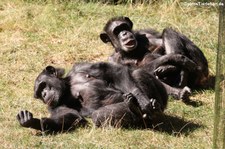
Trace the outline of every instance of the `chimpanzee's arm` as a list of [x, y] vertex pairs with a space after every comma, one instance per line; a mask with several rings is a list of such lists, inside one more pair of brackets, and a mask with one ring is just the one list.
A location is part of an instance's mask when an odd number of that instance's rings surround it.
[[69, 130], [76, 127], [83, 125], [85, 125], [87, 122], [84, 118], [80, 116], [78, 112], [76, 110], [70, 109], [66, 107], [61, 107], [55, 110], [54, 110], [50, 118], [40, 118], [42, 119], [33, 118], [33, 116], [31, 112], [24, 110], [19, 112], [17, 116], [17, 120], [19, 121], [20, 125], [24, 127], [31, 128], [38, 130], [44, 131], [57, 132], [62, 131]]
[[164, 77], [165, 76], [169, 73], [171, 73], [175, 72], [179, 70], [180, 69], [176, 67], [178, 66], [171, 65], [167, 64], [169, 65], [164, 65], [160, 66], [154, 70], [154, 75], [158, 77]]
[[166, 54], [168, 55], [164, 55], [155, 59], [155, 60], [150, 63], [145, 65], [144, 68], [145, 70], [150, 71], [150, 72], [155, 70], [159, 67], [163, 65], [168, 65], [168, 64], [170, 65], [179, 66], [184, 69], [188, 70], [190, 72], [196, 72], [198, 69], [196, 63], [192, 61], [192, 60], [187, 57], [183, 55], [177, 54]]

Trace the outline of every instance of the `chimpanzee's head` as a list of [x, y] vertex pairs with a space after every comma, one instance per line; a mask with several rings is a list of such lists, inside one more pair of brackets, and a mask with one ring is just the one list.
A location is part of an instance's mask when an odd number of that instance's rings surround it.
[[55, 68], [52, 66], [47, 66], [38, 76], [35, 81], [34, 90], [34, 97], [40, 99], [46, 104], [51, 107], [53, 107], [57, 106], [60, 101], [60, 99], [63, 95], [64, 92], [66, 88], [66, 86], [65, 82], [62, 78], [65, 72], [65, 70], [60, 68]]
[[107, 23], [104, 28], [104, 32], [100, 34], [100, 37], [101, 39], [104, 43], [111, 42], [111, 43], [115, 49], [120, 50], [127, 52], [129, 52], [136, 48], [137, 44], [137, 41], [132, 30], [133, 24], [131, 20], [127, 17], [117, 17], [110, 19]]

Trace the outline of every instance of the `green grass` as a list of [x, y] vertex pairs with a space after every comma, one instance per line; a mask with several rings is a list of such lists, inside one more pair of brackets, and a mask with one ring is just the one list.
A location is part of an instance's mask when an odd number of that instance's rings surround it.
[[138, 29], [142, 29], [150, 27], [156, 29], [161, 32], [165, 27], [171, 26], [185, 34], [195, 42], [202, 50], [208, 59], [210, 74], [215, 75], [216, 54], [218, 31], [218, 17], [216, 7], [197, 6], [188, 6], [183, 3], [178, 3], [171, 1], [148, 4], [138, 4], [108, 5], [100, 3], [90, 3], [63, 1], [55, 1], [55, 3], [41, 1], [0, 0], [0, 7], [0, 87], [0, 148], [111, 148], [171, 148], [175, 149], [188, 148], [198, 149], [208, 148], [212, 148], [214, 94], [214, 90], [209, 90], [195, 91], [192, 97], [193, 105], [186, 105], [179, 101], [170, 100], [168, 107], [165, 112], [164, 123], [159, 123], [160, 130], [156, 129], [143, 130], [129, 129], [115, 129], [111, 128], [97, 129], [91, 125], [86, 128], [81, 128], [69, 133], [54, 135], [49, 135], [41, 134], [33, 130], [20, 127], [16, 119], [17, 113], [22, 109], [26, 109], [33, 112], [35, 117], [49, 116], [46, 107], [40, 101], [33, 98], [33, 88], [34, 80], [42, 69], [47, 65], [53, 65], [70, 69], [75, 62], [86, 61], [96, 62], [97, 61], [106, 61], [108, 57], [113, 51], [110, 45], [106, 45], [101, 42], [99, 37], [104, 25], [109, 18], [122, 15], [129, 16], [134, 23], [134, 28]]

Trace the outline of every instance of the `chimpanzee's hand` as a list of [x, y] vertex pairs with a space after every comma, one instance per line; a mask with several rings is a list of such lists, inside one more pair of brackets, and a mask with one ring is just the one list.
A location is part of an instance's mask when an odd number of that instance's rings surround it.
[[[130, 103], [135, 102], [136, 103], [137, 102], [135, 97], [134, 97], [132, 93], [126, 93], [124, 94], [123, 95], [123, 96], [125, 100], [123, 100], [127, 103]], [[138, 105], [137, 104], [137, 106], [138, 106]]]
[[24, 127], [31, 127], [32, 126], [34, 122], [33, 115], [32, 113], [26, 110], [22, 110], [24, 111], [20, 111], [17, 115], [17, 117], [16, 115], [18, 122], [19, 120], [20, 125]]
[[166, 65], [164, 66], [160, 66], [154, 70], [154, 75], [158, 77], [163, 76], [170, 72], [173, 72], [177, 70], [177, 67], [172, 65]]

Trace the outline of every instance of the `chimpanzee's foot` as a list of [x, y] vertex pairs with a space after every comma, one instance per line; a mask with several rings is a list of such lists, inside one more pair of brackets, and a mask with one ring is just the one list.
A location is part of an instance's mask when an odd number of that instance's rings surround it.
[[146, 120], [152, 120], [152, 115], [153, 117], [154, 113], [160, 112], [161, 114], [162, 109], [161, 111], [161, 106], [159, 102], [155, 99], [151, 98], [150, 101], [149, 109], [151, 112], [150, 113], [152, 114], [149, 115], [145, 114], [144, 113], [142, 117]]
[[179, 94], [179, 98], [183, 100], [181, 101], [189, 101], [190, 100], [189, 97], [191, 94], [191, 89], [189, 87], [185, 86], [180, 92]]
[[125, 93], [127, 94], [123, 94], [125, 104], [126, 102], [127, 104], [131, 110], [132, 111], [137, 114], [138, 114], [142, 113], [142, 117], [145, 119], [150, 119], [148, 120], [153, 119], [151, 118], [153, 113], [157, 112], [161, 112], [161, 106], [160, 104], [156, 99], [152, 98], [149, 100], [149, 104], [147, 106], [145, 110], [141, 110], [141, 108], [135, 97], [134, 97], [132, 93]]
[[161, 106], [159, 102], [155, 99], [151, 98], [150, 101], [150, 106], [152, 107], [150, 107], [152, 111], [160, 111], [161, 110]]

